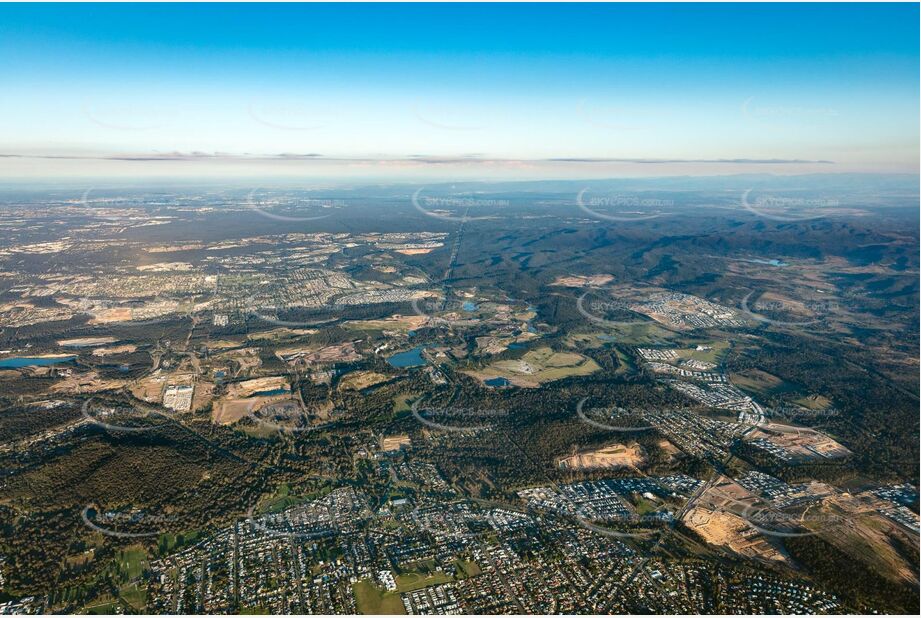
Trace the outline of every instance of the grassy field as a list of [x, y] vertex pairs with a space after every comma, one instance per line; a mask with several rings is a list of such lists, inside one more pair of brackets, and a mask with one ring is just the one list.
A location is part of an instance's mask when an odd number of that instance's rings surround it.
[[463, 573], [467, 577], [473, 577], [480, 574], [481, 570], [477, 563], [473, 561], [463, 560], [458, 560], [457, 564], [459, 571]]
[[345, 375], [341, 380], [338, 387], [343, 390], [353, 390], [360, 391], [375, 385], [383, 383], [394, 378], [391, 376], [371, 371], [356, 371]]
[[121, 612], [117, 611], [120, 607], [116, 600], [108, 600], [110, 601], [95, 602], [91, 605], [87, 605], [84, 609], [87, 614], [96, 615], [113, 615]]
[[346, 321], [343, 325], [345, 329], [379, 332], [386, 330], [400, 332], [406, 332], [418, 329], [424, 325], [427, 319], [425, 316], [413, 315], [408, 315], [404, 316], [393, 316], [390, 318], [378, 320]]
[[362, 580], [353, 584], [353, 591], [356, 601], [357, 611], [361, 614], [391, 615], [400, 614], [405, 614], [405, 609], [398, 593], [383, 591], [367, 580]]
[[413, 393], [404, 393], [394, 397], [394, 413], [403, 413], [411, 411], [411, 402], [417, 398], [419, 394]]
[[479, 370], [464, 372], [482, 381], [495, 377], [501, 377], [518, 386], [527, 387], [536, 387], [543, 383], [561, 379], [572, 376], [588, 375], [601, 369], [595, 361], [580, 354], [569, 352], [557, 352], [548, 347], [542, 347], [528, 352], [520, 359], [499, 361]]
[[735, 385], [755, 395], [762, 396], [772, 395], [790, 391], [792, 387], [781, 379], [769, 373], [756, 369], [748, 369], [744, 371], [730, 374], [730, 381]]
[[65, 557], [65, 564], [70, 567], [77, 567], [85, 565], [93, 560], [95, 555], [95, 549], [90, 549], [79, 554]]
[[160, 555], [164, 555], [179, 547], [196, 542], [200, 536], [199, 531], [192, 530], [176, 534], [166, 533], [161, 535], [158, 539], [158, 551]]
[[122, 587], [119, 592], [120, 597], [127, 603], [133, 607], [136, 611], [141, 612], [144, 608], [146, 604], [146, 589], [135, 584], [131, 584]]
[[690, 348], [678, 350], [678, 356], [683, 359], [693, 359], [718, 365], [730, 347], [729, 341], [715, 341], [702, 344], [712, 349], [696, 351], [696, 345]]
[[628, 374], [632, 374], [638, 371], [634, 361], [631, 357], [619, 349], [614, 349], [619, 365], [615, 371], [615, 375]]
[[438, 584], [448, 583], [453, 581], [450, 576], [442, 572], [436, 572], [427, 576], [420, 573], [412, 572], [395, 576], [398, 592], [407, 592]]
[[801, 406], [810, 410], [824, 410], [830, 407], [833, 403], [827, 398], [820, 395], [810, 395], [794, 400], [793, 403]]
[[617, 324], [611, 327], [609, 334], [615, 338], [618, 343], [629, 345], [652, 345], [669, 341], [677, 336], [677, 334], [654, 322], [651, 321], [647, 323], [629, 323]]
[[119, 577], [126, 581], [136, 579], [141, 575], [147, 564], [147, 553], [141, 546], [132, 546], [125, 550], [120, 551], [117, 555]]
[[589, 333], [571, 333], [564, 339], [564, 343], [569, 346], [579, 349], [593, 349], [600, 348], [615, 342], [616, 337], [600, 332], [591, 332]]
[[296, 504], [303, 502], [303, 498], [291, 494], [291, 490], [289, 485], [284, 483], [279, 485], [274, 494], [268, 498], [258, 507], [258, 514], [275, 513], [280, 512]]
[[636, 507], [636, 511], [638, 515], [645, 515], [656, 511], [657, 507], [654, 503], [642, 497], [638, 497], [634, 500]]
[[279, 328], [268, 331], [247, 334], [247, 339], [253, 341], [278, 341], [298, 338], [308, 336], [316, 333], [317, 329], [300, 329]]

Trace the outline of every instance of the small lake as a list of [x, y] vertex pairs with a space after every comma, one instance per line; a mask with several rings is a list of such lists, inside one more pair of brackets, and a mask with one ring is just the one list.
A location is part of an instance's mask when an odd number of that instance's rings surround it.
[[69, 362], [77, 358], [76, 354], [71, 356], [55, 357], [12, 357], [0, 360], [0, 368], [19, 368], [33, 366], [47, 366], [62, 363]]
[[423, 346], [418, 346], [410, 350], [392, 355], [386, 360], [390, 365], [396, 368], [405, 368], [425, 365], [425, 361], [422, 356]]
[[753, 263], [769, 265], [777, 267], [781, 267], [788, 266], [788, 264], [780, 260], [776, 259], [746, 259], [742, 261]]
[[510, 381], [503, 377], [494, 377], [484, 381], [484, 384], [491, 387], [506, 387], [511, 385]]
[[263, 391], [254, 392], [252, 396], [276, 396], [290, 393], [289, 389], [285, 388], [276, 389]]
[[465, 301], [462, 305], [463, 310], [467, 312], [471, 312], [475, 311], [477, 308], [477, 304], [471, 301]]

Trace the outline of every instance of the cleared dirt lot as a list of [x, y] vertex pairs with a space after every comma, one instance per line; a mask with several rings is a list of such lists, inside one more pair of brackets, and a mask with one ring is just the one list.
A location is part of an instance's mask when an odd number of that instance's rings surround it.
[[567, 469], [596, 469], [626, 467], [641, 467], [645, 462], [645, 456], [639, 444], [626, 445], [620, 444], [614, 444], [591, 451], [576, 454], [560, 459], [558, 463], [559, 467]]

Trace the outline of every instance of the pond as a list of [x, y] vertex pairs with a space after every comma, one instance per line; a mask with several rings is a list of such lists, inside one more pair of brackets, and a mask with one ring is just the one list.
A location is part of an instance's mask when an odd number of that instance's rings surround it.
[[776, 259], [748, 259], [740, 260], [753, 263], [769, 265], [777, 267], [781, 267], [788, 266], [788, 264], [780, 260]]
[[392, 355], [387, 360], [390, 365], [396, 368], [405, 368], [425, 365], [425, 361], [422, 356], [422, 352], [425, 348], [422, 346], [418, 346], [410, 350]]
[[76, 354], [68, 356], [44, 357], [12, 357], [0, 360], [0, 368], [17, 368], [33, 366], [46, 366], [60, 363], [69, 362], [77, 358]]
[[265, 396], [267, 397], [272, 396], [276, 396], [290, 393], [290, 390], [286, 388], [279, 388], [277, 389], [268, 390], [264, 391], [260, 391], [253, 393], [252, 397]]

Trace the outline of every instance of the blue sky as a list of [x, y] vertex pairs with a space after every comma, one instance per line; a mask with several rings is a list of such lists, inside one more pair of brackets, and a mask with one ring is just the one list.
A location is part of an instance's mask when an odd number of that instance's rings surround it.
[[455, 175], [466, 177], [566, 177], [670, 173], [918, 171], [918, 8], [917, 4], [701, 5], [482, 5], [290, 5], [35, 5], [0, 5], [0, 155], [0, 176], [180, 175], [265, 174], [322, 176]]

